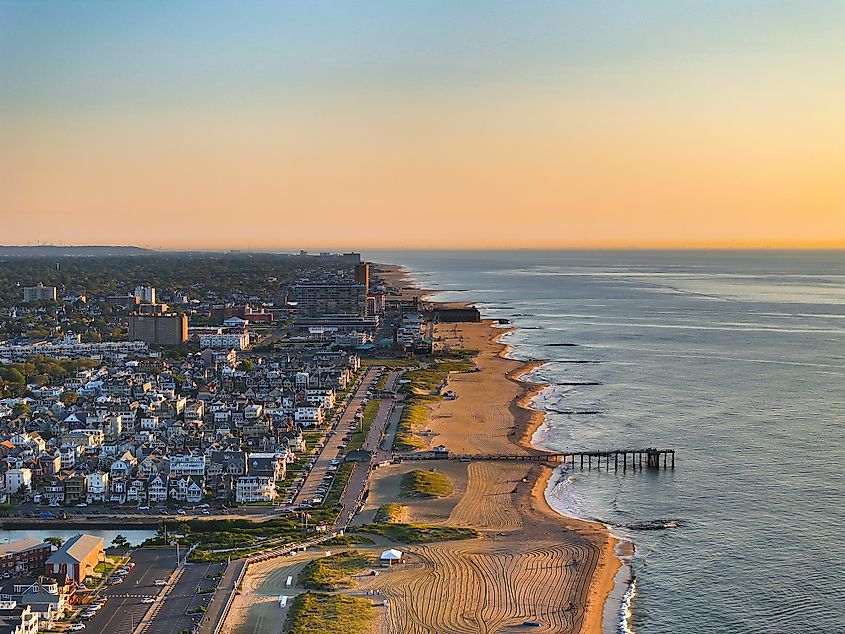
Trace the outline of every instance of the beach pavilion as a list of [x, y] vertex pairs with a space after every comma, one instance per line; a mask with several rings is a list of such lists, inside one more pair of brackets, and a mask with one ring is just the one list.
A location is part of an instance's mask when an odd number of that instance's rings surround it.
[[388, 549], [383, 552], [380, 556], [380, 562], [383, 567], [389, 567], [395, 564], [402, 562], [403, 557], [403, 553], [396, 549]]

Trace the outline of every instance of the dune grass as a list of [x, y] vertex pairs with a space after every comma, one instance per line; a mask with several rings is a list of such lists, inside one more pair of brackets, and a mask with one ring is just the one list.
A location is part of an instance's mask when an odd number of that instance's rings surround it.
[[382, 505], [378, 510], [374, 518], [374, 522], [381, 523], [400, 523], [406, 516], [406, 508], [404, 505], [393, 502]]
[[413, 470], [403, 475], [401, 481], [401, 496], [406, 497], [431, 498], [439, 498], [449, 496], [453, 491], [453, 486], [451, 480], [446, 476], [436, 471], [422, 470]]
[[375, 543], [372, 539], [363, 535], [353, 533], [335, 537], [321, 544], [325, 547], [349, 546], [358, 545], [371, 545]]
[[[472, 370], [475, 366], [469, 354], [451, 353], [444, 357], [440, 357], [426, 367], [410, 370], [404, 373], [403, 378], [410, 382], [405, 384], [407, 389], [411, 392], [433, 392], [439, 389], [446, 383], [450, 372], [467, 372]], [[471, 353], [476, 351], [467, 351]]]
[[412, 402], [408, 402], [404, 406], [397, 429], [393, 445], [393, 449], [399, 451], [414, 451], [425, 447], [425, 443], [418, 437], [414, 433], [413, 425], [421, 425], [425, 424], [428, 414], [427, 408], [423, 405]]
[[339, 594], [329, 594], [306, 592], [297, 596], [291, 601], [284, 629], [290, 634], [366, 634], [372, 630], [377, 613], [369, 601]]
[[372, 523], [356, 527], [356, 531], [383, 536], [393, 541], [405, 543], [426, 543], [470, 539], [478, 537], [480, 533], [474, 529], [442, 526], [396, 523]]
[[299, 575], [299, 581], [302, 587], [312, 590], [331, 591], [354, 586], [350, 576], [355, 573], [375, 565], [375, 560], [369, 554], [355, 550], [350, 550], [313, 560], [307, 564]]

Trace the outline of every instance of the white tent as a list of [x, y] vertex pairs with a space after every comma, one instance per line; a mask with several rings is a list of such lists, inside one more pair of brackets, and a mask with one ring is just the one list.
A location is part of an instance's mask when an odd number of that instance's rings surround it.
[[380, 561], [384, 564], [389, 566], [397, 562], [401, 562], [403, 555], [401, 551], [394, 549], [389, 549], [380, 554]]

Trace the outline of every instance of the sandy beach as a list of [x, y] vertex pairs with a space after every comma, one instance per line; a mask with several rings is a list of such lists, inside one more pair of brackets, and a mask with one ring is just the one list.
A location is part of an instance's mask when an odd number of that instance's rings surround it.
[[[449, 466], [456, 491], [450, 499], [436, 501], [443, 509], [443, 524], [475, 527], [483, 532], [483, 540], [439, 545], [437, 549], [427, 549], [427, 566], [402, 575], [404, 584], [426, 586], [426, 593], [442, 591], [438, 611], [445, 614], [438, 625], [435, 614], [417, 614], [423, 629], [404, 629], [413, 618], [401, 618], [390, 631], [439, 631], [494, 632], [522, 622], [532, 614], [545, 626], [537, 631], [600, 633], [604, 603], [620, 564], [614, 555], [615, 541], [603, 526], [562, 516], [550, 508], [544, 495], [551, 469], [524, 463], [464, 463], [465, 472]], [[525, 363], [505, 358], [506, 346], [497, 341], [507, 330], [486, 322], [440, 325], [435, 333], [442, 343], [479, 351], [475, 361], [481, 371], [450, 376], [449, 387], [459, 398], [434, 402], [425, 428], [435, 434], [423, 437], [431, 446], [442, 444], [456, 453], [535, 453], [529, 439], [543, 420], [542, 414], [529, 408], [530, 399], [545, 386], [520, 379], [541, 363]], [[393, 593], [395, 611], [400, 614], [422, 609], [410, 593]], [[404, 502], [416, 521], [432, 522], [431, 503]], [[463, 613], [465, 621], [445, 619], [450, 610]], [[476, 620], [466, 617], [467, 605], [477, 605]], [[453, 596], [458, 578], [462, 580], [459, 596]], [[383, 582], [400, 585], [393, 574]], [[470, 583], [466, 578], [469, 570], [477, 577]], [[377, 478], [398, 477], [386, 471]], [[389, 500], [374, 498], [373, 506]], [[521, 577], [523, 571], [532, 571], [526, 579]], [[426, 511], [417, 515], [419, 506]]]
[[[620, 563], [614, 554], [616, 541], [602, 525], [564, 517], [550, 508], [544, 496], [551, 468], [530, 462], [489, 462], [429, 461], [393, 465], [374, 471], [368, 502], [356, 522], [369, 522], [380, 505], [397, 501], [406, 506], [409, 522], [477, 528], [480, 539], [415, 545], [377, 543], [378, 548], [391, 544], [404, 550], [408, 562], [378, 576], [360, 576], [350, 594], [388, 600], [387, 607], [380, 607], [376, 631], [396, 634], [506, 632], [528, 620], [540, 623], [537, 632], [601, 634], [604, 605]], [[440, 345], [479, 351], [474, 359], [479, 371], [451, 374], [447, 386], [458, 398], [431, 402], [427, 423], [415, 431], [430, 448], [441, 444], [458, 454], [503, 454], [538, 453], [529, 440], [544, 418], [529, 406], [531, 400], [544, 387], [521, 379], [539, 365], [505, 358], [506, 346], [497, 340], [506, 330], [488, 322], [437, 325], [434, 337]], [[271, 598], [281, 593], [280, 580], [294, 573], [300, 562], [321, 555], [317, 552], [297, 556], [297, 561], [273, 560], [252, 568], [233, 607], [233, 618], [226, 630], [240, 634], [281, 631], [278, 608]], [[446, 498], [428, 500], [400, 498], [399, 481], [403, 473], [417, 468], [438, 470], [453, 482], [453, 492]], [[409, 283], [397, 272], [396, 287]]]

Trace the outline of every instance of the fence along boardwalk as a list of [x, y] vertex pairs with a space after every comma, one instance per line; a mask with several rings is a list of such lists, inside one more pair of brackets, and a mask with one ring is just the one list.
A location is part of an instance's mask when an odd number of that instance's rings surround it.
[[397, 453], [393, 457], [400, 460], [420, 460], [501, 461], [520, 461], [560, 463], [571, 468], [590, 469], [594, 468], [610, 470], [612, 462], [614, 471], [622, 470], [626, 472], [629, 467], [634, 470], [646, 468], [657, 469], [675, 469], [675, 449], [665, 449], [645, 448], [643, 449], [625, 449], [548, 453], [541, 453], [518, 455], [496, 454], [454, 454], [443, 452]]

